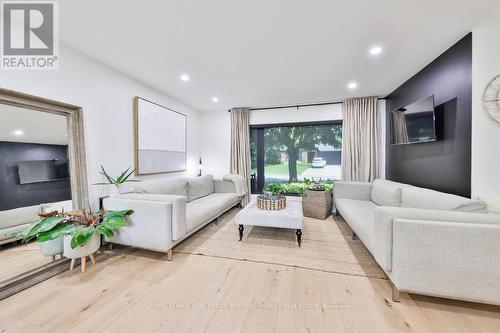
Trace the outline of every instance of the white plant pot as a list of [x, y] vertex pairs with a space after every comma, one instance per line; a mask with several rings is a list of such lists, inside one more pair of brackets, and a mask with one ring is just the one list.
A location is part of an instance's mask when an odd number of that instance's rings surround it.
[[112, 198], [119, 196], [121, 193], [121, 185], [108, 184], [108, 195], [111, 199]]
[[60, 254], [64, 253], [63, 252], [63, 237], [58, 237], [58, 238], [48, 241], [39, 243], [38, 242], [40, 251], [43, 256], [52, 256]]
[[72, 236], [70, 235], [64, 235], [64, 251], [63, 255], [67, 258], [73, 259], [85, 257], [96, 252], [100, 247], [100, 233], [95, 232], [91, 238], [86, 244], [82, 246], [78, 246], [72, 250], [71, 246], [71, 242]]

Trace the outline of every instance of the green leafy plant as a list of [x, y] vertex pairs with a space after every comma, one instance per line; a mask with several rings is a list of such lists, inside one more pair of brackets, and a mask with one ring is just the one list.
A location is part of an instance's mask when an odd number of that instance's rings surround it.
[[[312, 182], [312, 181], [308, 179], [304, 179], [304, 182], [278, 183], [270, 183], [265, 186], [264, 190], [272, 192], [273, 195], [282, 194], [287, 194], [298, 195], [303, 197], [305, 191]], [[325, 189], [329, 191], [333, 191], [333, 180], [326, 180], [324, 181], [320, 181], [320, 184], [325, 186]]]
[[66, 235], [71, 235], [72, 237], [70, 244], [72, 248], [85, 245], [92, 237], [96, 232], [109, 238], [114, 238], [114, 230], [127, 226], [126, 216], [133, 214], [134, 210], [111, 211], [101, 210], [95, 213], [83, 210], [84, 211], [73, 211], [60, 213], [56, 211], [43, 218], [29, 228], [18, 235], [26, 243], [35, 238], [37, 242], [45, 242]]
[[137, 169], [134, 169], [130, 171], [130, 167], [129, 167], [121, 173], [118, 177], [114, 178], [106, 171], [102, 165], [101, 166], [101, 170], [99, 173], [105, 177], [107, 181], [107, 182], [96, 183], [93, 185], [109, 185], [109, 184], [118, 186], [119, 185], [128, 182], [139, 182], [139, 180], [135, 180], [129, 179], [136, 170]]

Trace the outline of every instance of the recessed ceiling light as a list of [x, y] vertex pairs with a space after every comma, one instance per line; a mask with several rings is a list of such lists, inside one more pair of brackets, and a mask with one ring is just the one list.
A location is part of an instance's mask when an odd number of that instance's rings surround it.
[[217, 102], [220, 100], [216, 97], [213, 97], [212, 100], [212, 102], [216, 103]]
[[190, 79], [190, 77], [186, 74], [184, 74], [180, 76], [180, 79], [185, 82], [189, 81]]
[[348, 84], [348, 88], [351, 89], [355, 89], [357, 87], [357, 83], [353, 82], [351, 82]]
[[24, 131], [17, 129], [19, 130], [14, 130], [12, 133], [13, 135], [18, 136], [22, 136], [24, 133]]
[[377, 47], [372, 47], [370, 50], [370, 54], [373, 55], [377, 55], [381, 53], [382, 49], [380, 46], [375, 46]]

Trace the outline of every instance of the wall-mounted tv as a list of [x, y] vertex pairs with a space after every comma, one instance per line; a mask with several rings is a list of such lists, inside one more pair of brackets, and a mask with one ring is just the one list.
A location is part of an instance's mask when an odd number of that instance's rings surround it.
[[61, 180], [69, 178], [69, 169], [67, 160], [40, 160], [38, 161], [23, 161], [18, 163], [18, 169], [20, 184], [26, 184], [44, 182]]
[[390, 115], [391, 119], [391, 144], [395, 145], [419, 143], [436, 141], [434, 102], [434, 96], [431, 95], [406, 106], [393, 110]]

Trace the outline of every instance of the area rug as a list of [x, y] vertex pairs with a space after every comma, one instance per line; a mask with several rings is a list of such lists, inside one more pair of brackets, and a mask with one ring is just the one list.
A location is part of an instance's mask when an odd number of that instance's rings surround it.
[[240, 210], [235, 208], [224, 215], [219, 221], [218, 225], [211, 223], [175, 248], [174, 252], [218, 257], [283, 265], [323, 271], [337, 273], [375, 278], [386, 279], [386, 275], [360, 240], [352, 240], [352, 231], [344, 220], [340, 217], [330, 217], [324, 221], [305, 217], [302, 238], [302, 248], [298, 247], [294, 230], [260, 227], [245, 226], [243, 241], [238, 241], [238, 228], [234, 221], [236, 213]]

